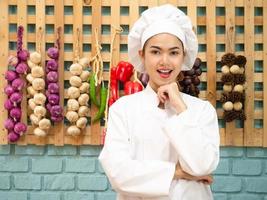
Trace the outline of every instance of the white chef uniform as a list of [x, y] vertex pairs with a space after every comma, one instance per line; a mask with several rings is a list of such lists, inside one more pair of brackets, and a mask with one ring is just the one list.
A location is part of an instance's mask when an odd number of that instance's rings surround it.
[[186, 94], [181, 93], [183, 99], [188, 109], [177, 115], [168, 103], [165, 104], [165, 109], [158, 108], [159, 101], [157, 95], [148, 83], [148, 85], [145, 90], [135, 94], [122, 97], [112, 105], [109, 111], [109, 117], [105, 144], [99, 158], [105, 172], [114, 190], [118, 193], [117, 200], [209, 200], [213, 199], [209, 185], [194, 181], [180, 180], [173, 180], [176, 162], [179, 162], [183, 170], [195, 176], [207, 175], [213, 172], [217, 167], [219, 160], [219, 131], [216, 111], [212, 105], [208, 102]]

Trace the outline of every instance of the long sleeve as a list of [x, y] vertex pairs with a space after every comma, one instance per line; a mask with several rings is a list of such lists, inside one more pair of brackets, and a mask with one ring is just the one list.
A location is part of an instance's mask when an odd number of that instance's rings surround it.
[[170, 187], [175, 169], [175, 163], [155, 160], [133, 160], [130, 155], [130, 139], [127, 127], [127, 122], [124, 113], [122, 113], [124, 109], [117, 107], [114, 103], [109, 112], [109, 117], [105, 144], [99, 158], [103, 168], [106, 173], [113, 188], [118, 192], [125, 195], [146, 197], [155, 196], [168, 196]]
[[192, 175], [198, 176], [205, 175], [212, 173], [216, 168], [218, 164], [219, 160], [219, 131], [216, 111], [213, 107], [209, 102], [205, 102], [204, 104], [200, 105], [196, 108], [188, 107], [186, 111], [184, 111], [178, 115], [172, 115], [166, 120], [166, 124], [163, 129], [165, 133], [169, 138], [172, 144], [178, 153], [179, 159], [180, 164], [183, 170]]

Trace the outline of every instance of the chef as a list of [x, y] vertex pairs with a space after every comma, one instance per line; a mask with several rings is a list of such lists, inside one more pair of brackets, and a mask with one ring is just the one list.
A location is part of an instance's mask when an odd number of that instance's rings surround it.
[[192, 30], [192, 25], [189, 17], [175, 7], [169, 4], [151, 8], [143, 12], [141, 16], [134, 24], [128, 36], [128, 50], [129, 60], [138, 72], [146, 72], [149, 76], [149, 83], [143, 91], [130, 95], [122, 97], [110, 107], [105, 144], [100, 154], [99, 159], [108, 178], [113, 188], [117, 193], [117, 200], [209, 200], [213, 199], [210, 187], [212, 180], [211, 174], [217, 167], [219, 160], [219, 131], [216, 110], [209, 102], [180, 92], [177, 82], [182, 71], [191, 70], [197, 55], [198, 44], [196, 35]]

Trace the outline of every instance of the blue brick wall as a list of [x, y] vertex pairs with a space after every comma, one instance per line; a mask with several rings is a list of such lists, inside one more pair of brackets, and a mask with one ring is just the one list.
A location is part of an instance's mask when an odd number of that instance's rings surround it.
[[[101, 147], [85, 146], [78, 147], [72, 146], [56, 147], [51, 145], [47, 146], [35, 146], [31, 145], [27, 146], [5, 145], [7, 146], [0, 146], [0, 200], [115, 200], [115, 195], [102, 168], [97, 160]], [[267, 149], [261, 148], [235, 148], [223, 147], [221, 150], [221, 158], [219, 166], [214, 174], [214, 182], [212, 189], [214, 194], [215, 200], [267, 200]]]

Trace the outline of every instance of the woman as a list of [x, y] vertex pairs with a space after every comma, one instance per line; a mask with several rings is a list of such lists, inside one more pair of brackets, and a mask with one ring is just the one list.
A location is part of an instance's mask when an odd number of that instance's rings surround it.
[[210, 187], [212, 180], [211, 174], [217, 167], [219, 160], [219, 131], [216, 111], [209, 102], [188, 95], [180, 92], [176, 83], [179, 73], [183, 70], [190, 70], [197, 55], [197, 40], [188, 17], [174, 6], [168, 4], [146, 10], [134, 25], [128, 36], [129, 60], [139, 72], [147, 72], [150, 78], [147, 86], [144, 91], [131, 95], [122, 97], [110, 107], [107, 134], [105, 144], [99, 158], [112, 186], [118, 194], [117, 200], [207, 200], [212, 199]]

